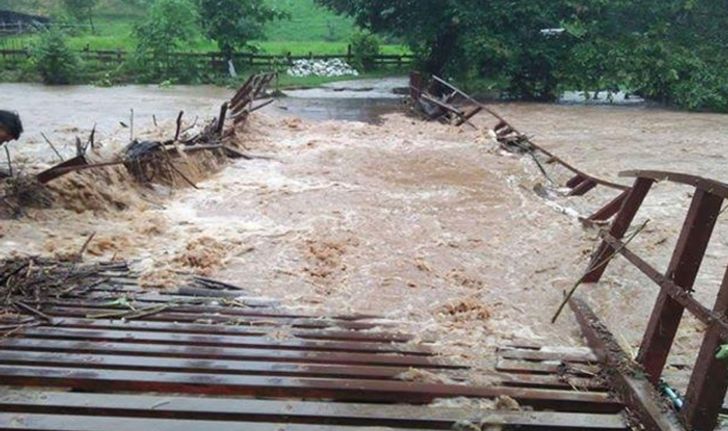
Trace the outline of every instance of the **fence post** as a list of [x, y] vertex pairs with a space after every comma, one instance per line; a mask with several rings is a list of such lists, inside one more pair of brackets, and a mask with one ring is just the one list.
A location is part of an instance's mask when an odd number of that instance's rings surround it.
[[347, 58], [347, 63], [351, 64], [353, 56], [352, 55], [352, 45], [350, 44], [348, 44], [347, 49], [347, 55], [346, 60]]

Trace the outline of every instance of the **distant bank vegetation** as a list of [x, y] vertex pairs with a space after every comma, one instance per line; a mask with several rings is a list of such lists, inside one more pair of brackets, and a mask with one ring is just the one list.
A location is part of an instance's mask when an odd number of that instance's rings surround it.
[[[166, 78], [182, 82], [197, 82], [200, 78], [170, 55], [174, 51], [220, 51], [230, 59], [237, 52], [344, 54], [349, 44], [362, 52], [355, 52], [360, 67], [371, 67], [367, 60], [375, 50], [384, 54], [414, 53], [419, 68], [457, 80], [470, 90], [494, 89], [509, 98], [547, 101], [556, 100], [564, 90], [624, 91], [684, 109], [728, 112], [728, 33], [724, 29], [728, 14], [728, 4], [723, 0], [551, 0], [544, 2], [501, 0], [420, 0], [416, 1], [346, 0], [0, 0], [0, 9], [8, 7], [27, 12], [52, 14], [60, 24], [65, 24], [63, 33], [44, 35], [56, 39], [44, 45], [61, 50], [118, 49], [136, 53], [137, 60], [116, 71], [103, 71], [112, 78], [135, 76], [153, 81]], [[44, 47], [39, 35], [0, 38], [0, 46]], [[14, 70], [34, 71], [27, 63]]]
[[[229, 67], [212, 62], [206, 62], [220, 67], [208, 68], [200, 57], [180, 55], [184, 54], [217, 52], [234, 61], [236, 68], [245, 74], [253, 62], [240, 60], [239, 53], [253, 53], [277, 56], [328, 55], [346, 56], [367, 72], [373, 72], [369, 58], [380, 54], [394, 56], [410, 53], [395, 39], [384, 40], [360, 30], [352, 18], [337, 14], [309, 0], [13, 0], [0, 0], [0, 9], [8, 7], [21, 12], [43, 14], [53, 17], [53, 30], [0, 38], [0, 49], [14, 50], [16, 54], [0, 57], [3, 64], [0, 80], [34, 80], [40, 78], [46, 83], [90, 82], [108, 85], [125, 82], [219, 83], [229, 79]], [[123, 61], [94, 61], [98, 50], [118, 52]], [[32, 54], [29, 60], [16, 52], [27, 49]], [[307, 84], [309, 80], [292, 80], [299, 84]], [[385, 63], [397, 66], [397, 59]]]
[[521, 99], [555, 100], [562, 90], [628, 90], [649, 99], [692, 110], [728, 111], [728, 76], [725, 72], [728, 61], [728, 33], [724, 30], [728, 17], [728, 3], [723, 0], [559, 0], [537, 1], [487, 0], [428, 0], [383, 2], [379, 0], [316, 0], [321, 4], [355, 19], [360, 26], [402, 38], [421, 60], [425, 69], [458, 78], [466, 83], [482, 81], [505, 91], [508, 96]]

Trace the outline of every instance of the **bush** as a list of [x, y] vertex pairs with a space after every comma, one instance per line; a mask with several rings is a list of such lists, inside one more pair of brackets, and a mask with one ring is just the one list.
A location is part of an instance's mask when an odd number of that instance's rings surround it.
[[367, 32], [354, 33], [351, 40], [352, 58], [352, 66], [364, 71], [370, 71], [374, 69], [376, 65], [374, 58], [380, 54], [381, 41], [378, 36]]
[[71, 83], [78, 74], [80, 66], [80, 61], [73, 51], [69, 48], [66, 42], [67, 35], [57, 27], [52, 27], [47, 30], [42, 32], [38, 43], [34, 48], [32, 55], [32, 60], [35, 67], [45, 84], [54, 85], [62, 85]]

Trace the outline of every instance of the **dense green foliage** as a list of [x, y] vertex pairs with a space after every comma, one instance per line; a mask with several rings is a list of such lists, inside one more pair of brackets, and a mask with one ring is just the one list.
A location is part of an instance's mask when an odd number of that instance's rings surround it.
[[[320, 4], [353, 17], [360, 26], [402, 37], [419, 56], [426, 70], [467, 79], [487, 78], [502, 85], [512, 97], [551, 100], [563, 89], [627, 89], [649, 98], [692, 109], [728, 110], [728, 77], [722, 72], [728, 62], [728, 53], [725, 49], [728, 35], [722, 28], [728, 15], [728, 3], [722, 0], [544, 0], [518, 2], [507, 0], [318, 0]], [[544, 34], [542, 30], [564, 28], [564, 33]]]
[[381, 42], [379, 37], [369, 32], [364, 31], [356, 33], [352, 36], [351, 45], [352, 48], [353, 66], [360, 70], [371, 71], [375, 69], [374, 57], [380, 54]]
[[276, 19], [286, 18], [286, 14], [268, 6], [263, 0], [197, 0], [202, 26], [208, 38], [216, 42], [220, 50], [226, 58], [231, 58], [233, 53], [237, 50], [248, 46], [250, 41], [263, 35], [265, 24]]
[[93, 30], [94, 27], [93, 16], [94, 10], [98, 4], [98, 0], [63, 0], [63, 4], [67, 12], [79, 22], [86, 23], [87, 21]]
[[148, 80], [173, 79], [188, 81], [196, 77], [196, 72], [191, 62], [186, 62], [178, 56], [171, 55], [200, 35], [200, 31], [197, 24], [199, 20], [196, 9], [190, 0], [154, 0], [148, 11], [147, 17], [135, 28], [135, 34], [138, 40], [135, 62], [143, 77]]
[[59, 29], [54, 26], [42, 33], [38, 43], [34, 48], [32, 53], [33, 63], [38, 73], [46, 84], [55, 85], [67, 84], [71, 83], [78, 72], [80, 63], [73, 51], [69, 49], [66, 43], [66, 35]]
[[569, 64], [569, 71], [573, 77], [593, 86], [600, 83], [607, 88], [624, 87], [635, 90], [645, 97], [694, 110], [728, 111], [728, 77], [724, 72], [728, 59], [728, 53], [724, 48], [728, 39], [723, 27], [728, 14], [728, 2], [716, 0], [643, 0], [639, 2], [624, 0], [591, 0], [590, 8], [571, 19], [569, 24], [580, 31], [571, 33], [576, 42], [573, 51], [574, 61]]

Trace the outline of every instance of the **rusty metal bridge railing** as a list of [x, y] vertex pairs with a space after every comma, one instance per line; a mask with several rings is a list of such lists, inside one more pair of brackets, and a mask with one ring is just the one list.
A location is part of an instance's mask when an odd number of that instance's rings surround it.
[[[711, 430], [715, 428], [728, 386], [728, 366], [715, 355], [720, 346], [728, 341], [728, 270], [719, 289], [716, 301], [711, 310], [693, 297], [694, 285], [723, 204], [728, 197], [728, 184], [691, 175], [654, 171], [632, 171], [621, 173], [621, 177], [632, 177], [636, 179], [608, 233], [603, 234], [603, 242], [593, 257], [590, 271], [585, 278], [585, 282], [598, 282], [606, 270], [610, 256], [619, 253], [659, 286], [660, 292], [648, 323], [637, 358], [637, 363], [643, 367], [649, 381], [655, 385], [659, 382], [685, 310], [689, 312], [707, 326], [696, 363], [693, 368], [684, 403], [680, 416], [687, 428], [693, 430]], [[662, 273], [626, 247], [622, 240], [647, 196], [655, 183], [665, 180], [693, 187], [695, 192], [681, 232], [666, 272]], [[595, 262], [607, 262], [596, 266]]]

